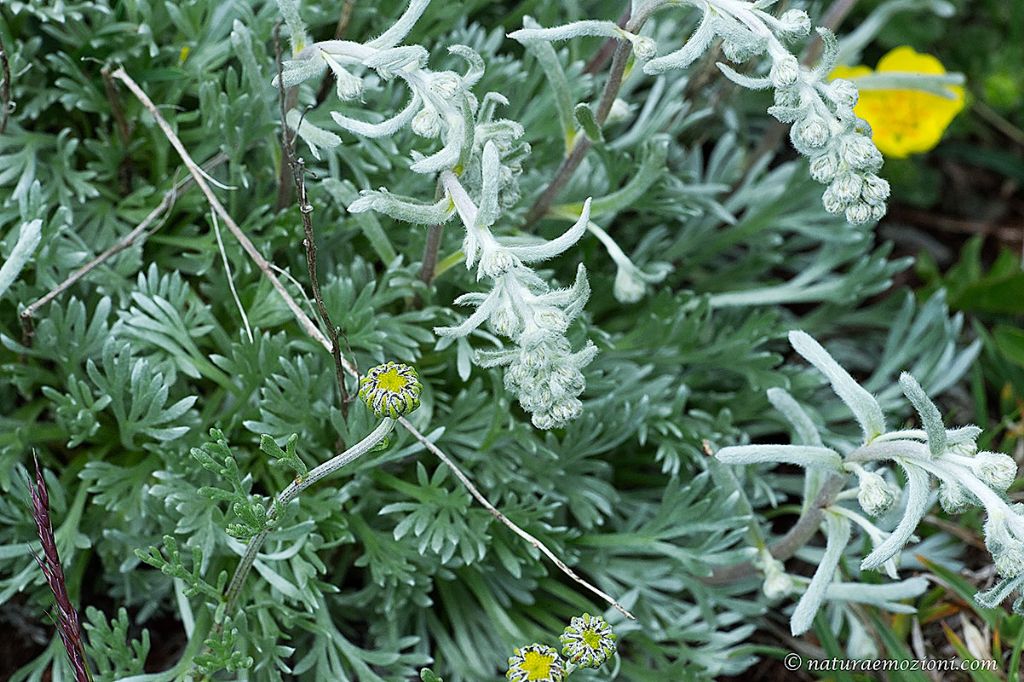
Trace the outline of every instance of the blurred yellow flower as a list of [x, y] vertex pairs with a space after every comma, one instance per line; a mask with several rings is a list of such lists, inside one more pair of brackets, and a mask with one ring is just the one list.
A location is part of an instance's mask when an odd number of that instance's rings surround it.
[[[854, 111], [856, 115], [866, 120], [872, 127], [872, 139], [881, 152], [890, 157], [903, 158], [911, 154], [925, 152], [935, 147], [953, 118], [964, 108], [964, 88], [956, 85], [946, 87], [955, 95], [952, 99], [921, 90], [903, 89], [861, 89]], [[945, 75], [946, 71], [940, 61], [932, 55], [918, 53], [909, 46], [901, 46], [890, 51], [878, 61], [875, 73]], [[873, 70], [866, 66], [839, 66], [830, 73], [830, 79], [842, 78], [852, 80], [872, 74]]]

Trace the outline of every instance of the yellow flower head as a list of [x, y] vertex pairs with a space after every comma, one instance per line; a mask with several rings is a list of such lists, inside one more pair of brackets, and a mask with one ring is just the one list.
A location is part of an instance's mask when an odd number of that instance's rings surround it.
[[[953, 118], [964, 108], [964, 89], [959, 86], [946, 86], [955, 95], [952, 99], [921, 90], [897, 89], [862, 89], [854, 109], [857, 116], [864, 119], [871, 125], [873, 142], [884, 155], [902, 159], [911, 154], [925, 152], [935, 147]], [[881, 58], [874, 72], [885, 73], [944, 75], [946, 71], [940, 61], [931, 55], [918, 53], [908, 46], [902, 46], [894, 49]], [[838, 66], [829, 77], [855, 80], [873, 73], [868, 66]]]
[[359, 396], [378, 418], [382, 418], [386, 416], [395, 419], [416, 409], [420, 403], [419, 398], [422, 388], [415, 370], [407, 365], [392, 362], [372, 367], [359, 381]]
[[573, 617], [559, 639], [563, 645], [562, 653], [574, 664], [586, 668], [598, 668], [616, 651], [616, 636], [604, 618], [585, 613], [579, 617]]
[[514, 650], [514, 655], [508, 659], [508, 667], [506, 678], [512, 682], [563, 682], [566, 676], [563, 662], [554, 648], [535, 643]]

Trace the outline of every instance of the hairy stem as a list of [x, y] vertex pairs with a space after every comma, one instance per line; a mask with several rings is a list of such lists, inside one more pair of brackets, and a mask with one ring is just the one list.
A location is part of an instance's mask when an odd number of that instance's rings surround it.
[[318, 466], [302, 477], [297, 478], [273, 501], [267, 515], [267, 527], [250, 540], [225, 593], [226, 614], [231, 615], [237, 607], [245, 580], [255, 561], [262, 545], [284, 508], [302, 492], [323, 478], [333, 473], [367, 453], [384, 439], [394, 428], [396, 421], [386, 417], [371, 433], [355, 445]]
[[[817, 533], [826, 508], [832, 504], [846, 481], [846, 476], [832, 474], [824, 483], [814, 501], [798, 519], [796, 523], [784, 536], [769, 545], [769, 550], [774, 558], [783, 561], [789, 559]], [[751, 562], [744, 562], [716, 570], [703, 581], [711, 586], [735, 582], [755, 574], [757, 570]]]

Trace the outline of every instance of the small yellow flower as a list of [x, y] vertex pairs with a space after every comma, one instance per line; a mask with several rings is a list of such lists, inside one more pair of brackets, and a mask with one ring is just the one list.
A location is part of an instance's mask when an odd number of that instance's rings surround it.
[[560, 640], [563, 645], [562, 653], [574, 664], [586, 668], [598, 668], [616, 651], [616, 636], [604, 618], [585, 613], [581, 616], [572, 618], [569, 626], [565, 628]]
[[[952, 120], [964, 107], [964, 88], [959, 86], [946, 86], [955, 96], [951, 99], [920, 90], [861, 90], [854, 112], [871, 124], [873, 142], [883, 154], [896, 158], [903, 158], [911, 154], [925, 152], [935, 147]], [[875, 71], [881, 73], [944, 75], [946, 71], [940, 61], [932, 55], [918, 53], [908, 46], [894, 48], [880, 59]], [[872, 74], [872, 68], [865, 66], [838, 66], [829, 76], [833, 79], [839, 78], [852, 80]]]
[[512, 682], [563, 682], [566, 676], [564, 666], [556, 650], [550, 647], [535, 643], [514, 650], [514, 655], [508, 659], [508, 669], [505, 677]]
[[422, 388], [415, 370], [407, 365], [392, 362], [372, 367], [359, 381], [359, 396], [378, 418], [388, 417], [395, 419], [416, 409], [420, 403], [419, 398]]

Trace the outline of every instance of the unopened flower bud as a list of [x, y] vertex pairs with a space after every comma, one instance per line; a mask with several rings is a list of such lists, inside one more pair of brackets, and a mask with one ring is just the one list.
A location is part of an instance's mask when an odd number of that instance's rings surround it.
[[835, 177], [838, 170], [839, 162], [835, 154], [830, 152], [827, 152], [814, 157], [810, 164], [809, 169], [811, 177], [818, 182], [823, 183], [830, 183]]
[[776, 87], [783, 87], [794, 84], [799, 77], [800, 70], [799, 63], [795, 56], [788, 53], [775, 60], [769, 72], [769, 77], [772, 83]]
[[835, 215], [841, 214], [845, 211], [846, 205], [836, 197], [831, 185], [826, 188], [822, 196], [822, 202], [825, 209], [828, 213]]
[[809, 34], [811, 27], [811, 22], [809, 16], [805, 11], [797, 9], [790, 9], [782, 14], [779, 20], [783, 26], [785, 31], [796, 36], [805, 36]]
[[842, 148], [842, 158], [847, 164], [856, 169], [872, 172], [879, 170], [883, 161], [881, 154], [869, 138], [861, 135], [847, 135], [843, 141]]
[[423, 137], [429, 138], [433, 138], [439, 135], [441, 127], [440, 117], [436, 111], [429, 107], [423, 107], [413, 118], [410, 126], [414, 133]]
[[859, 93], [857, 88], [851, 81], [843, 79], [834, 79], [827, 87], [828, 94], [836, 104], [844, 107], [851, 108], [855, 106], [859, 98]]
[[884, 479], [877, 473], [861, 469], [857, 473], [859, 481], [859, 489], [857, 498], [860, 505], [865, 512], [872, 516], [878, 516], [887, 512], [895, 502], [895, 495], [892, 489]]
[[870, 204], [882, 204], [888, 199], [890, 192], [890, 187], [888, 182], [874, 174], [866, 174], [863, 179], [863, 187], [861, 196], [864, 201]]
[[848, 205], [856, 202], [860, 195], [864, 184], [859, 174], [850, 172], [847, 172], [836, 178], [831, 187], [838, 201]]
[[657, 55], [657, 45], [655, 41], [649, 37], [637, 36], [632, 41], [632, 50], [637, 59], [641, 61], [648, 61]]
[[620, 98], [615, 98], [610, 109], [606, 120], [606, 124], [614, 124], [627, 120], [631, 114], [631, 106], [626, 102]]
[[966, 510], [971, 501], [969, 496], [962, 486], [951, 482], [943, 481], [940, 486], [939, 493], [939, 501], [942, 508], [946, 513], [953, 514], [959, 514]]
[[792, 136], [795, 146], [816, 149], [823, 147], [828, 142], [830, 135], [829, 127], [826, 121], [816, 116], [811, 116], [794, 124], [793, 129]]
[[848, 206], [845, 211], [845, 215], [848, 222], [855, 225], [871, 222], [873, 210], [871, 205], [861, 202], [857, 202]]
[[430, 84], [432, 90], [443, 98], [450, 99], [454, 97], [463, 87], [461, 78], [453, 72], [446, 71], [434, 74]]
[[632, 269], [627, 267], [618, 267], [613, 286], [613, 294], [616, 300], [623, 303], [633, 303], [640, 300], [644, 296], [646, 289], [646, 285], [644, 281], [638, 277]]
[[991, 514], [984, 524], [985, 538], [985, 543], [993, 559], [997, 571], [1003, 578], [1012, 578], [1024, 573], [1024, 544], [1010, 532], [1005, 519], [1001, 515]]
[[987, 485], [1000, 491], [1006, 491], [1016, 478], [1018, 468], [1015, 460], [1006, 454], [993, 452], [980, 452], [973, 458], [972, 468], [979, 479]]

